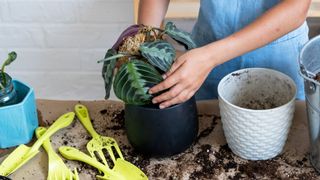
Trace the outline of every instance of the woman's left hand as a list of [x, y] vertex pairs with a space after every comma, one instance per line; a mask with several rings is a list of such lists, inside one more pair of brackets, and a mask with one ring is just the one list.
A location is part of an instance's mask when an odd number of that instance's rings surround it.
[[154, 94], [160, 92], [164, 90], [169, 89], [169, 90], [152, 99], [153, 104], [160, 103], [160, 109], [165, 108], [175, 104], [181, 103], [186, 101], [191, 98], [200, 87], [214, 66], [211, 60], [207, 59], [210, 57], [204, 48], [196, 48], [185, 53], [176, 60], [173, 64], [171, 68], [164, 76], [165, 80], [157, 85], [151, 88], [149, 91], [150, 94]]

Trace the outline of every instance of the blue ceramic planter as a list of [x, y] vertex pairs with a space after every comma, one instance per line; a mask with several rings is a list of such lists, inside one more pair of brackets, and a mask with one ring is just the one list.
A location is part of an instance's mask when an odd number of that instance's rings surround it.
[[17, 92], [18, 96], [18, 100], [16, 104], [0, 107], [0, 148], [6, 148], [16, 146], [22, 144], [28, 143], [32, 138], [35, 130], [38, 126], [38, 119], [37, 114], [35, 97], [33, 89], [25, 84], [17, 80], [13, 80], [13, 84]]

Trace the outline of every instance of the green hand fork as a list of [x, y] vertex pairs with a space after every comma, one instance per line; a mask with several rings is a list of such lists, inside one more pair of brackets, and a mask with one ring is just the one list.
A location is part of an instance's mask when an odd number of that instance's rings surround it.
[[[91, 123], [90, 117], [87, 109], [84, 105], [78, 104], [75, 107], [75, 111], [78, 118], [93, 138], [87, 144], [87, 149], [91, 156], [97, 160], [101, 159], [104, 165], [108, 167], [109, 169], [122, 168], [130, 171], [133, 173], [139, 174], [143, 173], [144, 179], [148, 179], [147, 177], [140, 169], [124, 159], [119, 147], [117, 143], [113, 138], [109, 137], [100, 136], [94, 129]], [[108, 153], [114, 165], [114, 168], [110, 167], [107, 162], [107, 161], [103, 152], [103, 149], [107, 150]], [[118, 157], [115, 156], [115, 153], [117, 153]], [[126, 168], [126, 167], [130, 167], [131, 168]], [[98, 155], [99, 157], [96, 156]]]
[[5, 176], [7, 176], [11, 174], [27, 162], [36, 155], [39, 151], [39, 149], [43, 142], [52, 135], [60, 129], [69, 126], [72, 122], [74, 118], [75, 114], [73, 112], [69, 112], [59, 117], [39, 139], [34, 143], [32, 147], [28, 147], [25, 145], [20, 145], [4, 160], [0, 166], [0, 175]]
[[94, 158], [87, 155], [77, 149], [76, 149], [72, 147], [62, 146], [59, 148], [59, 152], [66, 158], [70, 160], [74, 160], [81, 161], [90, 165], [96, 168], [105, 175], [101, 176], [97, 175], [98, 180], [99, 179], [106, 180], [146, 180], [148, 179], [143, 172], [136, 168], [133, 164], [129, 163], [129, 164], [124, 160], [119, 158], [118, 157], [117, 162], [112, 170], [107, 166], [99, 162]]
[[[65, 164], [63, 161], [53, 149], [51, 144], [50, 142], [50, 138], [46, 138], [42, 145], [46, 151], [48, 155], [48, 159], [49, 163], [48, 168], [48, 175], [47, 180], [79, 180], [78, 174], [76, 168], [74, 171], [74, 175], [71, 171]], [[36, 130], [36, 135], [38, 139], [47, 131], [47, 129], [43, 127], [38, 127]]]
[[[117, 161], [116, 160], [115, 153], [117, 153], [119, 157], [119, 158], [124, 159], [119, 147], [117, 143], [113, 138], [109, 137], [100, 136], [94, 129], [91, 122], [89, 114], [87, 108], [83, 105], [77, 104], [75, 107], [75, 111], [76, 115], [86, 129], [92, 137], [92, 138], [87, 144], [87, 149], [91, 156], [97, 159], [100, 158], [103, 162], [104, 164], [108, 166], [108, 164], [104, 154], [102, 150], [106, 149], [109, 154], [109, 155], [113, 162]], [[117, 151], [115, 152], [113, 151], [113, 147]], [[98, 155], [99, 157], [95, 157]]]

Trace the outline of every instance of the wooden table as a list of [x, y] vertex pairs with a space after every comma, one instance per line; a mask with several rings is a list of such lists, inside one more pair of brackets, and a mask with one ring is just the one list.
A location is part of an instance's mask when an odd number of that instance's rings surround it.
[[[318, 175], [312, 167], [308, 159], [309, 142], [307, 122], [304, 102], [296, 102], [296, 110], [295, 115], [287, 143], [282, 154], [273, 159], [265, 161], [250, 161], [244, 160], [234, 155], [228, 147], [224, 137], [220, 119], [218, 105], [217, 101], [204, 101], [198, 103], [200, 129], [199, 130], [199, 135], [195, 143], [183, 153], [167, 158], [148, 158], [136, 153], [128, 143], [124, 129], [123, 108], [123, 104], [115, 101], [92, 101], [88, 102], [80, 102], [87, 106], [93, 120], [94, 128], [103, 135], [114, 137], [118, 142], [125, 158], [129, 161], [138, 166], [148, 175], [150, 179], [239, 179], [243, 178], [248, 179], [274, 179], [278, 178], [285, 179], [319, 179]], [[91, 138], [77, 119], [71, 126], [60, 131], [51, 138], [55, 149], [62, 145], [74, 146], [85, 152], [85, 145]], [[39, 111], [39, 119], [42, 125], [49, 125], [59, 116], [69, 111], [73, 111], [74, 106], [79, 101], [62, 101], [38, 100], [37, 103]], [[11, 179], [46, 179], [47, 171], [47, 155], [41, 148], [41, 152], [27, 164], [11, 175]], [[80, 178], [84, 180], [95, 179], [95, 176], [98, 172], [87, 165], [77, 162], [67, 161], [67, 165], [72, 168], [77, 167], [80, 172]]]

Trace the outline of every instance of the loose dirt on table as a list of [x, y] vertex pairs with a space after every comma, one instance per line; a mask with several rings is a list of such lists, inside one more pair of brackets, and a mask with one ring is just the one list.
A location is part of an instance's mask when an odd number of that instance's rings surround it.
[[[289, 155], [287, 151], [282, 154], [270, 160], [264, 161], [248, 161], [240, 158], [233, 153], [226, 143], [223, 134], [221, 119], [219, 116], [212, 114], [207, 114], [199, 112], [199, 134], [194, 144], [182, 153], [166, 158], [152, 158], [144, 156], [135, 151], [128, 141], [124, 127], [124, 117], [123, 104], [119, 103], [106, 103], [104, 104], [91, 106], [90, 110], [94, 128], [100, 133], [106, 136], [112, 137], [116, 139], [124, 156], [125, 159], [142, 169], [148, 176], [150, 180], [160, 180], [164, 179], [185, 180], [234, 179], [307, 179], [309, 180], [318, 179], [318, 175], [311, 165], [307, 154], [297, 156], [295, 152], [291, 151]], [[86, 153], [86, 144], [91, 138], [78, 120], [71, 126], [62, 130], [52, 137], [52, 144], [57, 148], [63, 145], [75, 147]], [[79, 162], [64, 160], [71, 169], [78, 167], [80, 177], [85, 177], [81, 179], [95, 179], [95, 175], [99, 174], [96, 169], [88, 165]], [[25, 179], [30, 179], [33, 175], [34, 171], [31, 169]], [[43, 114], [43, 121], [47, 121], [45, 112]], [[43, 164], [48, 163], [43, 160]], [[45, 167], [41, 171], [46, 171]]]

